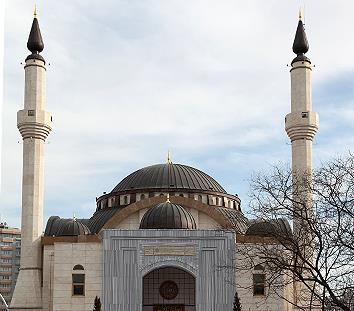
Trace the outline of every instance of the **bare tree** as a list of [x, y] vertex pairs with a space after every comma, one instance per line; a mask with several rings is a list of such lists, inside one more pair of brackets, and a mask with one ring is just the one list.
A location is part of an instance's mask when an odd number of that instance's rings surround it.
[[[294, 174], [291, 169], [282, 167], [274, 167], [270, 173], [253, 176], [251, 184], [251, 205], [252, 213], [262, 223], [266, 224], [262, 237], [262, 243], [254, 243], [252, 251], [245, 249], [244, 254], [253, 263], [255, 254], [267, 268], [267, 283], [269, 287], [279, 287], [284, 286], [284, 281], [296, 287], [297, 296], [288, 301], [301, 309], [312, 310], [319, 306], [324, 311], [329, 304], [333, 310], [339, 310], [352, 311], [354, 283], [354, 155], [350, 155], [327, 162], [307, 176]], [[293, 229], [287, 228], [289, 222]]]

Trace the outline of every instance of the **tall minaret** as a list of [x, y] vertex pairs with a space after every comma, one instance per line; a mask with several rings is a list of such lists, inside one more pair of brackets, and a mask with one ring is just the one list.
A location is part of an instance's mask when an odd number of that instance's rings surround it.
[[[304, 28], [301, 13], [299, 20], [293, 46], [293, 52], [298, 55], [292, 60], [290, 73], [291, 75], [291, 112], [285, 117], [285, 128], [288, 135], [291, 140], [292, 148], [293, 197], [295, 201], [294, 206], [293, 230], [299, 244], [299, 248], [303, 255], [307, 260], [311, 261], [313, 256], [312, 235], [308, 228], [308, 222], [304, 221], [308, 217], [312, 217], [312, 195], [311, 190], [312, 168], [312, 141], [318, 129], [319, 121], [318, 114], [312, 111], [312, 98], [311, 75], [312, 71], [311, 62], [304, 54], [309, 50], [309, 46]], [[295, 276], [293, 284], [294, 303], [304, 310], [310, 309], [309, 304], [311, 294], [303, 284], [297, 281]], [[302, 267], [305, 263], [301, 260], [297, 264]]]
[[42, 310], [41, 280], [42, 274], [41, 249], [41, 237], [43, 229], [44, 160], [44, 147], [45, 141], [51, 129], [51, 115], [45, 111], [46, 84], [45, 80], [46, 76], [45, 60], [39, 53], [43, 51], [44, 46], [35, 10], [35, 13], [27, 45], [27, 47], [32, 53], [25, 59], [25, 86], [24, 109], [19, 111], [17, 115], [17, 126], [23, 138], [23, 169], [22, 192], [22, 218], [21, 231], [22, 235], [21, 248], [21, 257], [20, 270], [10, 308], [12, 310]]
[[292, 148], [292, 170], [295, 175], [311, 174], [312, 168], [312, 141], [318, 129], [319, 122], [317, 113], [312, 111], [312, 98], [311, 75], [312, 69], [311, 62], [304, 54], [309, 50], [309, 46], [304, 28], [301, 13], [300, 16], [293, 45], [293, 52], [298, 55], [292, 60], [290, 73], [291, 75], [291, 112], [285, 117], [285, 128], [288, 135], [291, 140]]

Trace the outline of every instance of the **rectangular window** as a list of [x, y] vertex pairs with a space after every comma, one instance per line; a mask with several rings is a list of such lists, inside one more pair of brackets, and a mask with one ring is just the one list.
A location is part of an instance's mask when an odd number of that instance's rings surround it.
[[35, 110], [28, 110], [28, 116], [35, 116]]
[[265, 275], [263, 274], [253, 274], [253, 295], [256, 296], [261, 295], [265, 295]]
[[85, 274], [73, 274], [72, 277], [73, 291], [73, 295], [76, 296], [84, 296], [85, 294]]

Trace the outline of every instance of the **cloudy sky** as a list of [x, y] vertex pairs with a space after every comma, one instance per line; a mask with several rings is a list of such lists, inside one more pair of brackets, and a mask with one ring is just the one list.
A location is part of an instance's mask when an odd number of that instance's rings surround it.
[[[290, 160], [290, 145], [284, 130], [284, 118], [290, 109], [290, 93], [289, 64], [294, 57], [291, 48], [296, 28], [299, 5], [305, 5], [306, 29], [310, 44], [309, 56], [315, 66], [313, 73], [313, 109], [320, 114], [320, 129], [314, 141], [314, 160], [316, 164], [354, 149], [354, 36], [353, 1], [315, 0], [308, 1], [288, 0], [256, 0], [248, 1], [226, 0], [73, 0], [58, 1], [37, 0], [38, 16], [46, 49], [42, 54], [50, 65], [47, 71], [47, 110], [54, 115], [53, 131], [46, 142], [45, 191], [45, 220], [51, 215], [89, 217], [95, 209], [95, 197], [113, 188], [124, 176], [141, 167], [166, 161], [167, 150], [171, 150], [173, 161], [197, 167], [214, 177], [230, 193], [239, 193], [246, 211], [249, 180], [252, 174], [279, 162], [287, 164]], [[22, 149], [21, 138], [16, 127], [16, 113], [23, 105], [24, 72], [21, 63], [29, 53], [25, 48], [32, 20], [34, 0], [7, 0], [5, 14], [4, 77], [4, 99], [2, 107], [2, 174], [0, 207], [1, 219], [14, 226], [20, 226]]]

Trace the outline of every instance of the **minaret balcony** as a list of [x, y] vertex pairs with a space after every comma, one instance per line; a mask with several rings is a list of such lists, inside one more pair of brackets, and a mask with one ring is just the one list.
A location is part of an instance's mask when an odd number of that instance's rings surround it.
[[289, 114], [285, 117], [285, 129], [289, 137], [292, 141], [300, 139], [305, 139], [312, 140], [317, 132], [319, 125], [319, 118], [317, 112], [307, 111], [297, 111]]
[[35, 138], [45, 140], [51, 131], [52, 117], [49, 113], [43, 110], [20, 110], [17, 114], [17, 126], [23, 138], [23, 139], [30, 138]]

